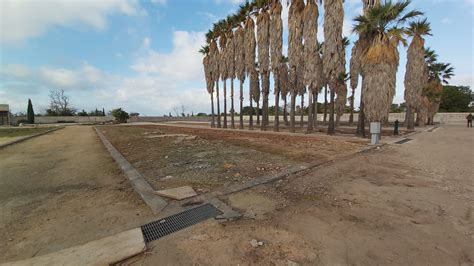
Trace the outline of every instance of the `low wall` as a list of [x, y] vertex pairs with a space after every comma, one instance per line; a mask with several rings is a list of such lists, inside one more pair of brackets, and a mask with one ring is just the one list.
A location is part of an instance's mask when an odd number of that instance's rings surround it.
[[[201, 122], [209, 122], [211, 121], [211, 117], [204, 116], [184, 117], [172, 117], [152, 116], [139, 116], [137, 117], [132, 117], [127, 121], [132, 122], [159, 122], [178, 121], [182, 121]], [[229, 120], [230, 122], [230, 117]]]
[[[112, 116], [35, 116], [35, 124], [44, 124], [65, 123], [63, 122], [70, 123], [99, 123], [111, 121], [115, 121], [115, 118]], [[19, 121], [23, 120], [27, 120], [26, 115], [21, 117], [13, 117], [12, 122], [13, 125], [18, 125]]]
[[[155, 122], [178, 121], [189, 121], [210, 122], [212, 117], [188, 117], [184, 118], [174, 117], [137, 117], [129, 120], [132, 122]], [[470, 113], [439, 113], [435, 115], [434, 120], [435, 123], [448, 124], [455, 124], [466, 123], [466, 116]], [[389, 122], [393, 122], [397, 120], [402, 123], [404, 122], [405, 118], [405, 113], [391, 113], [389, 116]], [[344, 114], [339, 121], [343, 122], [348, 122], [350, 114]], [[324, 115], [318, 113], [318, 121], [323, 121]], [[358, 122], [358, 113], [354, 113], [354, 122]], [[250, 116], [244, 115], [244, 121], [248, 121]], [[269, 121], [274, 121], [274, 116], [269, 116]], [[300, 117], [298, 114], [296, 117], [296, 122], [300, 121]], [[235, 118], [237, 122], [239, 120], [239, 116], [237, 114]], [[230, 115], [227, 116], [228, 123], [230, 123]], [[307, 116], [304, 116], [303, 120], [307, 122]], [[283, 121], [283, 117], [284, 116], [280, 115], [280, 121]], [[256, 116], [254, 116], [252, 120], [256, 121]], [[222, 121], [224, 116], [221, 116]]]

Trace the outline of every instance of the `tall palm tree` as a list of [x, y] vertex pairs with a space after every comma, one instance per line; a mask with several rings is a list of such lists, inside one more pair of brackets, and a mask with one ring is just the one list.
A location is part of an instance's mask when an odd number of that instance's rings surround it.
[[334, 115], [334, 102], [335, 92], [341, 85], [342, 80], [341, 76], [345, 74], [345, 67], [343, 63], [344, 59], [344, 47], [342, 34], [342, 30], [344, 17], [343, 0], [325, 0], [324, 3], [325, 16], [324, 21], [324, 36], [325, 42], [323, 48], [323, 68], [324, 74], [327, 79], [331, 94], [331, 110], [329, 119], [328, 132], [329, 136], [335, 134]]
[[220, 48], [220, 73], [221, 81], [222, 79], [224, 85], [223, 89], [224, 107], [224, 114], [223, 112], [224, 119], [223, 124], [223, 128], [227, 128], [227, 80], [229, 76], [229, 71], [227, 61], [227, 55], [228, 51], [226, 48], [227, 42], [227, 38], [224, 32], [221, 36], [220, 34], [219, 42]]
[[[312, 127], [315, 128], [317, 127], [317, 122], [318, 108], [317, 103], [318, 95], [326, 84], [326, 79], [323, 73], [323, 64], [321, 56], [322, 54], [322, 44], [318, 42], [317, 43], [317, 48], [316, 52], [314, 56], [314, 63], [315, 69], [313, 74], [314, 76], [315, 81], [311, 88], [310, 88], [312, 92], [313, 96], [313, 118]], [[317, 30], [317, 26], [316, 24], [316, 28]], [[316, 35], [317, 37], [317, 33], [316, 31]]]
[[245, 31], [243, 27], [239, 23], [238, 27], [235, 33], [235, 48], [236, 60], [235, 64], [236, 70], [236, 75], [240, 82], [240, 109], [239, 113], [240, 117], [239, 129], [244, 129], [243, 120], [243, 102], [244, 98], [243, 93], [243, 84], [245, 81], [245, 51], [244, 46], [245, 44], [244, 39]]
[[335, 127], [339, 127], [340, 119], [343, 114], [344, 113], [347, 99], [347, 89], [346, 82], [347, 76], [345, 72], [346, 59], [345, 58], [345, 50], [350, 43], [349, 39], [346, 37], [344, 37], [343, 40], [344, 49], [342, 51], [342, 63], [344, 74], [341, 78], [345, 79], [343, 81], [339, 82], [338, 88], [336, 92], [337, 96], [335, 100], [336, 112], [336, 118]]
[[448, 80], [451, 79], [454, 74], [454, 68], [450, 64], [434, 62], [429, 65], [428, 72], [428, 82], [423, 91], [422, 96], [422, 102], [421, 109], [422, 109], [419, 122], [422, 126], [424, 123], [433, 124], [434, 115], [438, 112], [441, 100], [441, 97], [443, 89], [443, 84], [449, 84]]
[[359, 59], [361, 51], [359, 41], [356, 41], [351, 51], [350, 66], [350, 73], [349, 71], [350, 77], [351, 97], [350, 108], [350, 112], [349, 123], [352, 124], [353, 122], [354, 113], [355, 91], [358, 85], [359, 77], [360, 72], [361, 72], [360, 68], [361, 68]]
[[206, 87], [211, 99], [211, 127], [213, 128], [215, 127], [214, 112], [213, 92], [214, 88], [214, 81], [212, 75], [212, 67], [211, 56], [209, 55], [210, 49], [209, 50], [209, 45], [204, 45], [199, 51], [200, 53], [204, 55], [203, 62], [204, 71], [206, 83]]
[[283, 101], [283, 116], [285, 124], [285, 126], [289, 126], [287, 107], [287, 98], [289, 91], [289, 75], [288, 62], [288, 58], [284, 56], [282, 56], [281, 61], [281, 65], [279, 73], [280, 74], [280, 78], [281, 94], [281, 98]]
[[[230, 92], [231, 105], [230, 109], [231, 115], [231, 128], [235, 130], [235, 125], [234, 114], [235, 116], [234, 107], [234, 90], [235, 68], [235, 51], [234, 34], [232, 28], [230, 28], [226, 36], [227, 36], [226, 51], [226, 61], [228, 72], [228, 77], [230, 78], [231, 82], [231, 94]], [[233, 23], [229, 23], [230, 26]]]
[[404, 0], [396, 3], [389, 1], [373, 7], [368, 10], [367, 14], [358, 16], [355, 21], [354, 31], [365, 38], [369, 43], [368, 47], [364, 49], [361, 59], [364, 66], [364, 73], [363, 84], [364, 90], [363, 94], [364, 110], [367, 120], [374, 122], [380, 122], [385, 121], [388, 117], [389, 111], [395, 92], [396, 74], [399, 62], [398, 44], [404, 41], [403, 36], [404, 29], [402, 28], [405, 23], [423, 13], [416, 11], [407, 12], [407, 8], [410, 3], [410, 0]]
[[305, 5], [303, 0], [293, 0], [290, 5], [288, 17], [289, 32], [288, 35], [288, 50], [289, 68], [290, 72], [289, 78], [291, 98], [290, 121], [290, 132], [295, 132], [295, 119], [296, 95], [302, 90], [304, 77], [303, 73], [303, 45], [302, 41], [303, 29], [303, 12]]
[[[365, 88], [364, 85], [364, 66], [362, 61], [362, 57], [363, 53], [368, 47], [369, 43], [367, 36], [363, 35], [359, 35], [359, 39], [355, 43], [351, 55], [350, 71], [351, 84], [351, 88], [354, 96], [355, 88], [357, 88], [359, 76], [363, 77], [362, 78], [362, 82], [358, 117], [358, 121], [357, 126], [356, 135], [363, 137], [365, 137], [365, 123], [364, 106], [363, 97]], [[368, 11], [375, 6], [380, 6], [380, 0], [362, 0], [363, 4], [363, 14], [367, 15]], [[353, 101], [355, 101], [355, 97], [353, 97]]]
[[270, 19], [270, 42], [271, 64], [274, 80], [275, 111], [274, 120], [274, 131], [279, 132], [279, 100], [281, 89], [282, 84], [280, 82], [280, 70], [282, 64], [281, 59], [282, 55], [283, 31], [283, 24], [281, 16], [282, 6], [279, 0], [273, 0], [270, 11], [271, 16]]
[[405, 122], [408, 130], [414, 130], [415, 123], [414, 118], [414, 113], [420, 105], [421, 98], [423, 91], [423, 89], [426, 85], [428, 81], [428, 74], [424, 56], [424, 41], [423, 36], [427, 35], [431, 35], [431, 31], [430, 24], [429, 24], [426, 19], [415, 22], [411, 22], [407, 30], [408, 35], [413, 37], [407, 53], [407, 60], [404, 84], [405, 86], [404, 98], [406, 103], [407, 108]]
[[210, 52], [212, 69], [212, 79], [215, 84], [217, 111], [217, 128], [221, 128], [220, 104], [219, 91], [220, 68], [219, 59], [219, 52], [216, 41], [213, 38], [210, 42], [209, 48]]
[[257, 17], [257, 21], [258, 53], [259, 70], [261, 78], [263, 99], [262, 112], [263, 110], [262, 117], [261, 130], [265, 131], [268, 124], [268, 101], [270, 86], [269, 74], [270, 60], [269, 52], [270, 44], [270, 33], [269, 35], [270, 16], [266, 7], [261, 9]]
[[253, 105], [252, 103], [254, 99], [255, 90], [259, 91], [259, 87], [255, 87], [258, 83], [258, 75], [256, 72], [255, 62], [256, 56], [256, 51], [255, 28], [255, 24], [249, 13], [245, 22], [245, 34], [244, 38], [245, 44], [245, 71], [250, 80], [249, 89], [250, 114], [249, 121], [249, 129], [253, 129]]

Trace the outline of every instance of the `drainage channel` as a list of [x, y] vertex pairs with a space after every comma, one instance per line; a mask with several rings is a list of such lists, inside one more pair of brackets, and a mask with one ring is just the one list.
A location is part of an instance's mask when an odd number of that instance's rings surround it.
[[160, 238], [178, 231], [191, 226], [208, 219], [213, 218], [223, 213], [211, 204], [208, 203], [197, 207], [192, 209], [187, 210], [153, 222], [140, 226], [146, 243], [156, 240]]
[[406, 139], [403, 139], [399, 141], [395, 142], [395, 144], [403, 144], [408, 142], [412, 140], [413, 139], [408, 138], [404, 138]]

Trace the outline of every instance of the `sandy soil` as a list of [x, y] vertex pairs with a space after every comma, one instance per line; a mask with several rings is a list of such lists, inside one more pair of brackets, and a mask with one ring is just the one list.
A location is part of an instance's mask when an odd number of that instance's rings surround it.
[[100, 128], [111, 142], [145, 177], [155, 189], [175, 187], [185, 185], [191, 185], [200, 192], [204, 192], [237, 183], [244, 183], [261, 176], [275, 174], [295, 165], [307, 165], [324, 162], [339, 156], [357, 151], [366, 146], [364, 141], [356, 138], [332, 138], [325, 136], [295, 136], [229, 131], [219, 131], [202, 128], [170, 127], [163, 126], [109, 126]]
[[[219, 223], [212, 220], [184, 230], [154, 242], [151, 251], [127, 261], [133, 265], [172, 265], [247, 265], [251, 264], [274, 265], [474, 265], [474, 220], [473, 216], [474, 188], [472, 166], [474, 162], [474, 131], [459, 127], [444, 127], [432, 132], [426, 132], [413, 136], [415, 140], [402, 145], [394, 145], [358, 155], [351, 159], [334, 163], [314, 170], [305, 175], [262, 186], [226, 197], [227, 203], [244, 213], [244, 218], [234, 222]], [[253, 238], [262, 242], [261, 246], [253, 247], [250, 242]]]
[[151, 211], [142, 202], [107, 152], [91, 127], [87, 126], [71, 126], [0, 150], [0, 262], [23, 259], [56, 251], [72, 246], [81, 244], [133, 228], [150, 221], [152, 217]]

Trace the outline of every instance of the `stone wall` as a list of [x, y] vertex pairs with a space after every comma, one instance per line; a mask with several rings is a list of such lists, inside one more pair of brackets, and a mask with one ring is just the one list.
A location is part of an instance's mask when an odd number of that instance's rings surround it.
[[[66, 123], [99, 123], [113, 121], [116, 119], [112, 116], [35, 116], [35, 124], [43, 124]], [[19, 121], [27, 119], [25, 115], [20, 117], [13, 117], [12, 122], [13, 125], [18, 125]]]

